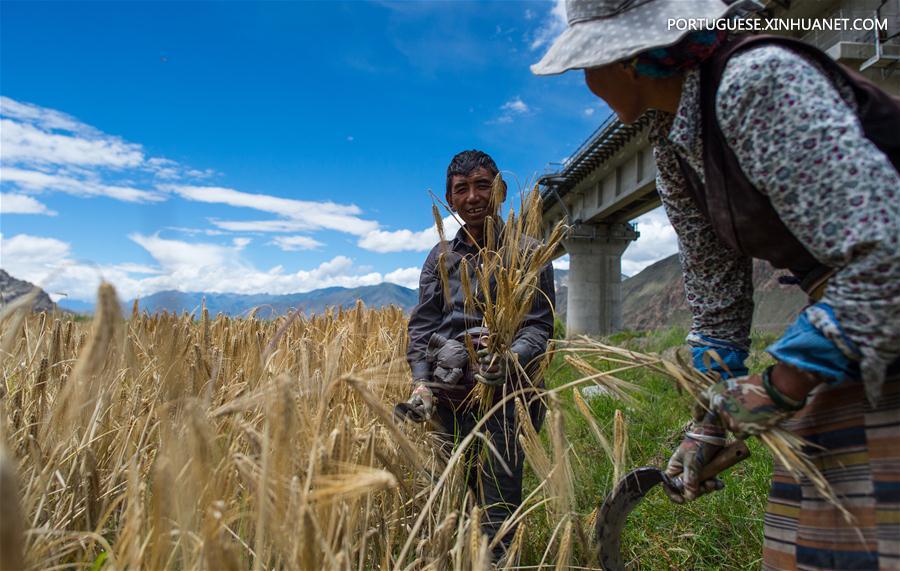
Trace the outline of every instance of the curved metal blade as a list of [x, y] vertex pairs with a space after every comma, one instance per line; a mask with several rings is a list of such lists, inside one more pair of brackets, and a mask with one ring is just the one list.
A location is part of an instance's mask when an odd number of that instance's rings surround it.
[[666, 478], [661, 470], [651, 467], [644, 467], [631, 471], [621, 479], [611, 494], [606, 498], [599, 511], [595, 526], [595, 536], [599, 549], [599, 556], [602, 567], [607, 571], [624, 571], [624, 565], [621, 554], [621, 535], [628, 516], [643, 498], [647, 492]]

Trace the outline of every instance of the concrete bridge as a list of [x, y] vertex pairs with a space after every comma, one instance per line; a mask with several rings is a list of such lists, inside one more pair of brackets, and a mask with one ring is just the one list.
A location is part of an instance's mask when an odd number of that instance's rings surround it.
[[[649, 120], [646, 116], [633, 125], [622, 125], [613, 116], [601, 125], [563, 165], [558, 172], [546, 175], [539, 180], [544, 203], [544, 219], [548, 228], [561, 219], [567, 219], [572, 229], [559, 254], [569, 253], [570, 259], [567, 312], [567, 331], [571, 334], [609, 334], [621, 328], [621, 257], [630, 242], [638, 238], [638, 231], [629, 222], [660, 204], [655, 185], [656, 169], [647, 137]], [[793, 35], [823, 50], [837, 61], [858, 70], [891, 94], [900, 94], [900, 46], [900, 1], [864, 0], [764, 0], [765, 8], [759, 16], [766, 18], [872, 18], [888, 23], [888, 28], [877, 31], [839, 31], [799, 33]]]
[[647, 137], [649, 121], [646, 116], [633, 125], [623, 125], [612, 115], [582, 145], [565, 163], [559, 172], [542, 177], [539, 182], [544, 203], [544, 219], [549, 230], [560, 220], [568, 220], [571, 229], [558, 255], [568, 253], [570, 258], [567, 309], [567, 331], [568, 335], [587, 334], [607, 334], [622, 328], [621, 293], [621, 257], [627, 246], [640, 235], [630, 221], [660, 205], [656, 189], [656, 167]]

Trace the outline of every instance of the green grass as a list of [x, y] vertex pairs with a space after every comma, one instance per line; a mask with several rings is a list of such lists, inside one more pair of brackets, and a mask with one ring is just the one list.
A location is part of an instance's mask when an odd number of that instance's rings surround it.
[[[623, 539], [624, 554], [631, 567], [642, 569], [742, 569], [758, 567], [762, 551], [763, 514], [772, 468], [771, 456], [756, 440], [749, 442], [753, 456], [724, 474], [725, 489], [683, 506], [672, 504], [661, 490], [653, 489], [630, 517]], [[622, 376], [647, 388], [647, 393], [640, 396], [638, 405], [631, 407], [611, 397], [601, 396], [590, 399], [588, 403], [597, 422], [612, 441], [613, 420], [616, 409], [622, 409], [628, 425], [628, 470], [643, 466], [665, 467], [670, 455], [680, 440], [681, 429], [690, 417], [691, 398], [679, 393], [673, 383], [660, 375], [645, 371], [632, 371]], [[566, 434], [572, 448], [577, 508], [583, 519], [603, 501], [614, 485], [612, 464], [576, 409], [570, 391], [561, 396], [565, 414]], [[647, 352], [660, 351], [683, 344], [686, 331], [675, 328], [647, 334], [621, 333], [607, 339], [611, 343]], [[527, 529], [528, 539], [523, 554], [523, 564], [537, 564], [556, 524], [544, 515], [543, 525], [534, 523]], [[752, 372], [760, 370], [772, 361], [761, 350], [776, 337], [773, 333], [754, 335], [753, 352], [748, 362]], [[547, 374], [547, 387], [557, 387], [581, 376], [556, 357]], [[533, 474], [526, 472], [525, 494], [538, 483]], [[578, 553], [574, 562], [582, 566], [588, 562], [587, 554]], [[542, 436], [547, 439], [546, 428]]]

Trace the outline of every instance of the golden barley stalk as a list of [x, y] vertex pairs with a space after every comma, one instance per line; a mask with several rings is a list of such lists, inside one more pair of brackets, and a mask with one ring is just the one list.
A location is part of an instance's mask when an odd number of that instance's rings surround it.
[[560, 546], [557, 552], [555, 570], [561, 571], [569, 568], [570, 560], [572, 553], [573, 523], [570, 519], [566, 522], [560, 542]]
[[619, 482], [625, 470], [626, 466], [627, 445], [628, 439], [626, 423], [624, 413], [618, 409], [615, 411], [614, 422], [613, 465], [614, 471], [614, 482]]
[[592, 433], [602, 447], [608, 458], [612, 459], [614, 456], [613, 449], [609, 441], [601, 430], [587, 404], [578, 389], [573, 387], [573, 400], [578, 411], [586, 421]]
[[[24, 561], [22, 549], [25, 544], [25, 523], [19, 498], [19, 487], [16, 475], [17, 470], [15, 462], [6, 449], [4, 429], [0, 428], [0, 511], [3, 515], [0, 519], [0, 571], [16, 571], [24, 568]], [[0, 427], [6, 423], [5, 415], [0, 414]]]

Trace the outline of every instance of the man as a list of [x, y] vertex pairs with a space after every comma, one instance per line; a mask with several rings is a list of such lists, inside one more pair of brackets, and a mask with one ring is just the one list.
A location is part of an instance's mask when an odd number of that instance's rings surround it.
[[[480, 407], [469, 397], [477, 382], [493, 385], [507, 384], [513, 390], [535, 383], [540, 384], [540, 379], [521, 379], [513, 371], [518, 368], [501, 360], [482, 359], [476, 364], [470, 364], [464, 343], [467, 333], [476, 344], [480, 335], [489, 333], [482, 330], [483, 316], [466, 303], [461, 277], [461, 262], [465, 259], [472, 283], [483, 245], [486, 220], [492, 218], [499, 237], [504, 228], [499, 219], [499, 204], [491, 205], [492, 188], [499, 171], [491, 157], [481, 151], [469, 150], [455, 155], [446, 171], [446, 203], [464, 224], [453, 239], [432, 249], [423, 265], [419, 286], [419, 304], [410, 312], [408, 358], [415, 386], [409, 403], [436, 426], [435, 433], [448, 450], [468, 434], [480, 419]], [[504, 520], [521, 504], [523, 457], [516, 435], [515, 402], [510, 398], [499, 412], [492, 415], [481, 429], [490, 440], [495, 451], [480, 455], [476, 445], [468, 455], [468, 485], [484, 509], [482, 523], [483, 531], [493, 540]], [[540, 274], [540, 289], [511, 346], [519, 364], [533, 373], [546, 350], [553, 328], [554, 285], [552, 267], [548, 264]], [[545, 410], [535, 398], [529, 410], [532, 423], [539, 431]], [[512, 538], [512, 533], [507, 533], [494, 551], [495, 560], [502, 555]], [[444, 263], [448, 283], [443, 285], [439, 263]], [[507, 185], [501, 179], [503, 201]]]
[[[705, 369], [703, 354], [714, 348], [728, 368], [714, 367], [724, 378], [707, 392], [708, 413], [699, 414], [669, 463], [668, 474], [684, 476], [685, 492], [668, 491], [679, 504], [721, 487], [717, 481], [699, 482], [699, 472], [723, 446], [727, 431], [746, 437], [779, 425], [817, 444], [808, 452], [855, 521], [852, 525], [807, 482], [796, 482], [777, 462], [765, 522], [764, 569], [900, 569], [900, 451], [900, 376], [897, 365], [900, 352], [900, 149], [900, 103], [860, 76], [849, 72], [816, 48], [785, 37], [732, 37], [714, 29], [685, 33], [668, 24], [676, 18], [710, 21], [729, 16], [739, 3], [716, 0], [568, 0], [569, 27], [532, 71], [545, 75], [583, 68], [587, 86], [627, 124], [653, 109], [651, 134], [657, 167], [657, 189], [678, 237], [687, 298], [694, 316], [689, 340], [698, 369]], [[749, 374], [746, 368], [753, 303], [751, 278], [753, 257], [790, 270], [812, 301], [768, 352], [778, 361], [761, 374]]]

